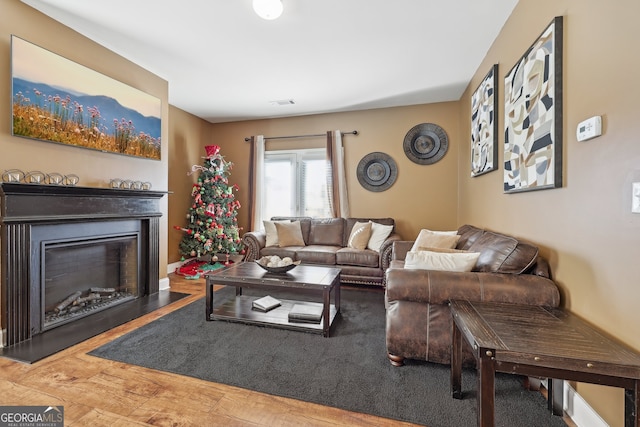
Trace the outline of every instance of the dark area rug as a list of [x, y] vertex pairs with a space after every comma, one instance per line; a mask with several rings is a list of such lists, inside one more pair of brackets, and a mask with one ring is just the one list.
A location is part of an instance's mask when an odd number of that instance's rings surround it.
[[[463, 400], [451, 398], [448, 366], [410, 360], [404, 367], [392, 367], [387, 359], [385, 348], [385, 311], [382, 293], [344, 289], [342, 293], [342, 315], [337, 319], [330, 339], [320, 335], [219, 321], [205, 322], [205, 299], [195, 302], [125, 335], [89, 353], [95, 356], [262, 392], [429, 426], [476, 426], [476, 376], [474, 370], [464, 370], [463, 375]], [[561, 418], [550, 414], [543, 396], [539, 392], [524, 390], [520, 377], [500, 373], [496, 379], [496, 426], [566, 426]], [[232, 288], [224, 288], [216, 293], [217, 300], [234, 294]], [[286, 298], [291, 295], [270, 292], [273, 297]]]

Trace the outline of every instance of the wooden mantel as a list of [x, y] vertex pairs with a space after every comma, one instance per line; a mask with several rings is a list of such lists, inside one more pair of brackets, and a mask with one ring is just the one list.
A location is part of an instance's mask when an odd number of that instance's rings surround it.
[[159, 219], [162, 214], [159, 208], [159, 199], [168, 193], [159, 191], [100, 188], [12, 183], [1, 183], [0, 188], [0, 256], [1, 290], [0, 301], [1, 326], [6, 332], [6, 345], [10, 346], [31, 338], [38, 330], [29, 312], [33, 303], [34, 277], [38, 277], [38, 266], [31, 262], [32, 254], [38, 250], [32, 240], [32, 232], [36, 227], [63, 224], [81, 224], [88, 229], [101, 227], [114, 221], [131, 220], [141, 221], [140, 246], [143, 259], [141, 277], [144, 295], [156, 294], [159, 289]]
[[124, 215], [131, 218], [140, 217], [158, 217], [162, 215], [158, 207], [158, 200], [168, 192], [144, 190], [131, 190], [103, 188], [10, 183], [0, 183], [0, 225], [18, 222], [40, 222], [45, 221], [89, 219], [120, 218]]

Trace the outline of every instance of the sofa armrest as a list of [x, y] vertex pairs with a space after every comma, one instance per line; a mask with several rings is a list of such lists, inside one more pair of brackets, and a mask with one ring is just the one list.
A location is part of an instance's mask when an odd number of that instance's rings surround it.
[[242, 241], [245, 246], [245, 261], [252, 262], [259, 258], [261, 249], [265, 247], [266, 243], [266, 231], [252, 231], [244, 234], [242, 238]]
[[413, 247], [414, 241], [402, 241], [401, 240], [393, 242], [393, 247], [392, 260], [399, 260], [404, 261], [406, 257], [407, 252]]
[[457, 272], [394, 268], [386, 271], [386, 295], [388, 301], [401, 300], [435, 304], [447, 304], [450, 300], [459, 299], [474, 301], [496, 302], [557, 307], [560, 303], [560, 294], [557, 285], [551, 280], [541, 276], [529, 274], [513, 274], [478, 272]]
[[380, 268], [384, 271], [389, 267], [392, 257], [393, 244], [401, 239], [400, 235], [394, 232], [390, 234], [387, 238], [382, 244], [380, 248]]

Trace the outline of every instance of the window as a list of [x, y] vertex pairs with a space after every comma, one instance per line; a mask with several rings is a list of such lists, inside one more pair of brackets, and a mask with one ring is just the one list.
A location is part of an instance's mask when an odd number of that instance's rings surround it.
[[267, 220], [275, 216], [295, 216], [330, 217], [331, 213], [327, 191], [327, 168], [326, 151], [322, 149], [307, 149], [303, 150], [272, 151], [265, 153], [264, 176], [265, 174], [263, 205], [263, 219]]

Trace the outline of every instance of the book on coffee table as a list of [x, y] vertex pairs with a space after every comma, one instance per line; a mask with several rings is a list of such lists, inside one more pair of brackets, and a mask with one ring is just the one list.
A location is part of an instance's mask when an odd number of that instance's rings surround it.
[[305, 323], [320, 323], [323, 313], [323, 306], [320, 304], [295, 304], [288, 314], [288, 319], [290, 322]]
[[280, 301], [268, 295], [261, 298], [254, 300], [252, 304], [253, 309], [265, 312], [269, 311], [281, 305]]

